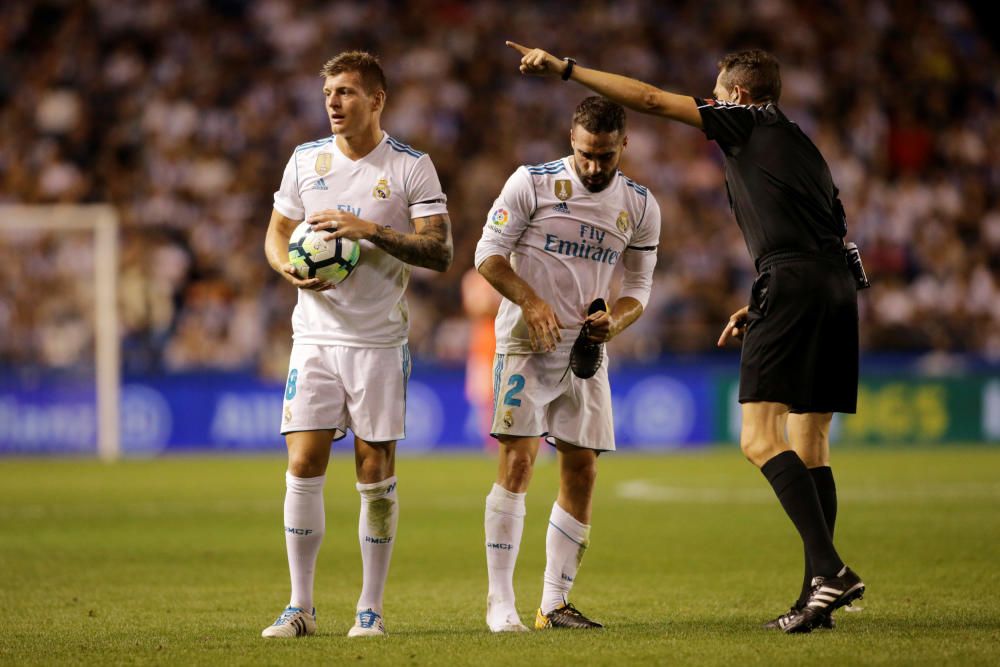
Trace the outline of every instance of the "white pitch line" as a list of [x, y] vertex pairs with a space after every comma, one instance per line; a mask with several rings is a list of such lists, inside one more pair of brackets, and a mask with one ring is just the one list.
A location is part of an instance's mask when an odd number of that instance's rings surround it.
[[260, 513], [278, 507], [280, 513], [280, 499], [276, 506], [274, 501], [257, 500], [244, 502], [232, 500], [195, 504], [187, 502], [147, 501], [118, 506], [113, 509], [103, 506], [82, 506], [70, 504], [42, 504], [30, 503], [0, 507], [0, 519], [32, 519], [53, 518], [64, 519], [68, 518], [85, 519], [112, 516], [116, 519], [129, 518], [159, 518], [183, 516], [192, 516], [196, 513], [230, 515]]

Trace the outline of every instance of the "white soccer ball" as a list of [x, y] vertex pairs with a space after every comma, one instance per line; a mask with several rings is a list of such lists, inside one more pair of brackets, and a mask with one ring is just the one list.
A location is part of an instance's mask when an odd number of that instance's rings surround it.
[[315, 278], [334, 284], [340, 283], [350, 275], [360, 259], [360, 246], [358, 242], [344, 238], [338, 238], [327, 242], [323, 237], [330, 232], [326, 230], [314, 232], [308, 222], [302, 222], [291, 235], [288, 248], [290, 261], [299, 277], [304, 279]]

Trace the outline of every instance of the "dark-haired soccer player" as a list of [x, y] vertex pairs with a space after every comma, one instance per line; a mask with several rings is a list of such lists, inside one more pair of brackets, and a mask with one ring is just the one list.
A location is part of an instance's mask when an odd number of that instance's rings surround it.
[[855, 413], [858, 375], [858, 317], [855, 281], [844, 257], [846, 222], [827, 164], [815, 145], [777, 106], [782, 86], [777, 59], [762, 50], [743, 51], [722, 58], [712, 100], [672, 93], [626, 77], [577, 66], [573, 60], [508, 42], [521, 55], [520, 72], [572, 79], [632, 109], [679, 121], [700, 129], [720, 146], [725, 158], [727, 189], [731, 205], [759, 274], [751, 292], [749, 304], [732, 315], [719, 340], [720, 347], [729, 337], [744, 338], [740, 374], [740, 401], [742, 405], [741, 448], [749, 460], [761, 469], [803, 540], [807, 571], [801, 595], [791, 609], [766, 625], [790, 632], [806, 632], [821, 625], [831, 625], [831, 612], [861, 596], [865, 587], [858, 575], [844, 565], [833, 544], [832, 533], [837, 503], [833, 477], [829, 464], [829, 432], [832, 412]]
[[[298, 146], [287, 164], [274, 204], [264, 248], [271, 267], [298, 289], [298, 303], [293, 314], [293, 343], [281, 425], [289, 453], [283, 518], [292, 590], [289, 605], [273, 624], [262, 631], [264, 637], [289, 638], [312, 634], [316, 631], [313, 589], [316, 561], [325, 530], [323, 490], [332, 443], [353, 430], [357, 487], [361, 501], [359, 536], [364, 582], [349, 637], [385, 636], [382, 603], [398, 519], [395, 444], [404, 434], [405, 392], [410, 369], [406, 288], [411, 265], [445, 271], [451, 263], [453, 251], [446, 200], [430, 158], [389, 136], [379, 125], [386, 98], [386, 80], [378, 60], [366, 52], [344, 52], [327, 62], [322, 69], [323, 95], [333, 135]], [[349, 278], [334, 287], [317, 279], [299, 280], [288, 260], [288, 237], [303, 219], [332, 236], [357, 240], [362, 248], [359, 262]]]
[[[535, 619], [535, 628], [602, 628], [570, 605], [568, 596], [589, 541], [591, 506], [598, 454], [615, 449], [611, 398], [606, 357], [594, 376], [584, 380], [568, 372], [570, 350], [585, 321], [589, 322], [591, 342], [604, 343], [625, 329], [641, 315], [649, 296], [660, 228], [660, 208], [648, 190], [617, 170], [627, 140], [623, 107], [596, 95], [581, 101], [574, 114], [569, 134], [573, 154], [546, 164], [519, 167], [508, 180], [488, 216], [474, 259], [478, 270], [504, 297], [496, 320], [493, 435], [499, 440], [499, 468], [496, 482], [486, 499], [485, 530], [489, 585], [486, 620], [492, 632], [525, 631], [515, 608], [513, 576], [524, 524], [526, 495], [541, 436], [557, 448], [561, 485], [548, 521], [542, 600]], [[587, 313], [592, 301], [608, 297], [614, 268], [623, 264], [623, 285], [609, 312]]]

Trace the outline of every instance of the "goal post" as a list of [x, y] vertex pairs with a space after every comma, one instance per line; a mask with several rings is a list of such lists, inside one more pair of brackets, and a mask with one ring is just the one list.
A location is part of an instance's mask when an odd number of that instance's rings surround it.
[[105, 461], [117, 460], [121, 455], [120, 427], [121, 361], [117, 300], [118, 290], [119, 220], [115, 208], [108, 204], [46, 205], [0, 204], [0, 229], [29, 234], [33, 231], [58, 231], [62, 230], [91, 231], [94, 239], [94, 334], [96, 417], [96, 447], [98, 456]]

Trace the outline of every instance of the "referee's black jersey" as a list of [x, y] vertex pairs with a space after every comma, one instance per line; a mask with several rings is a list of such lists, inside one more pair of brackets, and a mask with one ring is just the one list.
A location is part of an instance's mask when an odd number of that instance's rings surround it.
[[700, 113], [706, 138], [717, 142], [724, 154], [727, 190], [730, 204], [754, 261], [773, 251], [831, 252], [842, 249], [846, 223], [827, 163], [811, 140], [772, 103], [758, 106], [737, 105], [710, 99], [694, 98]]

